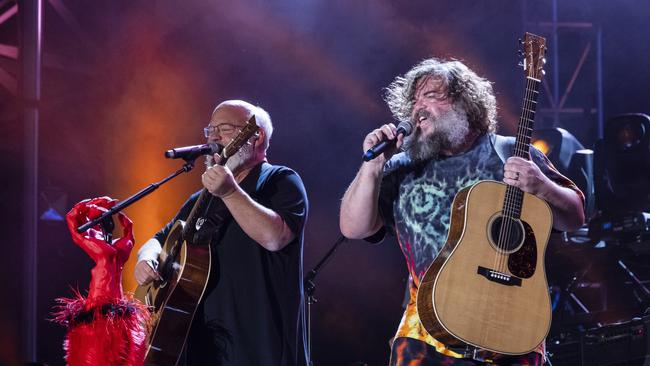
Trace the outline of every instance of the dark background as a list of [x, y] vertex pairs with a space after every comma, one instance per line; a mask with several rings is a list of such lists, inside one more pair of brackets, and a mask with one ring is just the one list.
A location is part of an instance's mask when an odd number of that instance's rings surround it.
[[[104, 195], [122, 199], [179, 167], [179, 163], [162, 159], [162, 151], [171, 147], [202, 143], [201, 130], [215, 105], [225, 99], [243, 99], [264, 107], [274, 120], [275, 131], [269, 154], [270, 162], [290, 166], [302, 175], [312, 206], [306, 231], [305, 269], [311, 268], [339, 236], [338, 203], [360, 164], [362, 138], [373, 128], [392, 119], [382, 100], [382, 88], [421, 59], [432, 56], [460, 59], [493, 82], [499, 105], [500, 133], [512, 135], [517, 121], [525, 74], [517, 66], [517, 41], [526, 30], [547, 36], [553, 52], [552, 2], [503, 0], [482, 1], [298, 0], [182, 1], [44, 0], [44, 56], [39, 143], [39, 214], [50, 208], [63, 214], [80, 199]], [[598, 112], [606, 118], [627, 112], [648, 112], [647, 71], [650, 4], [641, 0], [558, 0], [557, 57], [550, 52], [545, 83], [552, 92], [555, 66], [559, 69], [559, 90], [561, 99], [587, 46], [584, 63], [573, 84], [557, 123], [552, 117], [549, 92], [542, 91], [538, 127], [560, 126], [570, 131], [589, 149], [598, 137]], [[376, 247], [356, 240], [343, 245], [318, 277], [317, 302], [313, 309], [313, 358], [316, 365], [348, 365], [359, 360], [375, 366], [388, 363], [389, 342], [401, 317], [406, 271], [399, 248], [391, 239]], [[22, 231], [24, 151], [20, 93], [5, 84], [0, 89], [0, 122], [2, 255], [0, 299], [0, 365], [21, 363], [23, 275]], [[70, 240], [63, 222], [41, 220], [38, 235], [38, 362], [63, 365], [61, 345], [64, 330], [46, 320], [56, 297], [70, 296], [72, 287], [86, 290], [92, 263]], [[172, 216], [190, 192], [199, 189], [198, 170], [178, 178], [126, 211], [135, 222], [137, 242], [141, 244]], [[20, 26], [16, 15], [0, 24], [0, 44], [18, 46]], [[1, 80], [20, 80], [20, 58], [0, 56]], [[598, 109], [598, 31], [602, 33], [603, 109]], [[572, 258], [585, 256], [568, 254], [554, 262], [564, 269], [577, 265]], [[133, 289], [132, 264], [124, 270], [126, 289]], [[2, 0], [0, 10], [6, 11], [16, 3]], [[604, 265], [596, 277], [610, 277]]]

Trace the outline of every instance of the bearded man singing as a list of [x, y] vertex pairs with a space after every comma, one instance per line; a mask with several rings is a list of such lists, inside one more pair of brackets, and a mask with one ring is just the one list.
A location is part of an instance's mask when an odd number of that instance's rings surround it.
[[[415, 130], [408, 137], [398, 136], [394, 124], [386, 124], [368, 134], [363, 141], [363, 152], [384, 139], [397, 139], [395, 147], [372, 160], [364, 162], [344, 195], [340, 211], [340, 229], [346, 237], [374, 241], [382, 240], [386, 232], [395, 233], [408, 266], [410, 298], [392, 343], [390, 365], [409, 365], [413, 360], [423, 365], [485, 365], [489, 363], [457, 354], [426, 332], [420, 322], [416, 306], [416, 294], [422, 277], [443, 246], [450, 225], [451, 203], [458, 191], [482, 180], [502, 181], [541, 198], [550, 205], [555, 229], [568, 231], [579, 228], [584, 222], [583, 195], [573, 182], [560, 174], [539, 150], [531, 148], [531, 161], [501, 153], [511, 152], [515, 139], [496, 135], [496, 102], [490, 82], [478, 75], [461, 62], [430, 58], [416, 65], [402, 77], [397, 77], [387, 89], [385, 99], [396, 120], [410, 122]], [[497, 358], [494, 362], [499, 365], [541, 365], [543, 361], [543, 343], [536, 351], [526, 355]]]

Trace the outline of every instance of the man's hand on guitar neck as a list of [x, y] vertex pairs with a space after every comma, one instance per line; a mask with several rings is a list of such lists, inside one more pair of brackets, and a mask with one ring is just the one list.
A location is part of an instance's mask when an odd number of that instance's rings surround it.
[[553, 227], [558, 230], [563, 231], [569, 231], [576, 230], [584, 224], [584, 219], [583, 200], [576, 192], [571, 189], [558, 185], [541, 172], [538, 166], [531, 161], [517, 157], [510, 157], [504, 166], [504, 182], [510, 185], [516, 186], [525, 192], [530, 193], [546, 201], [550, 206], [553, 213]]
[[523, 159], [518, 157], [509, 157], [504, 166], [504, 177], [503, 181], [507, 184], [515, 186], [519, 188], [523, 191], [540, 197], [542, 198], [544, 191], [549, 189], [548, 186], [554, 183], [542, 173], [538, 166], [530, 160]]
[[220, 198], [225, 198], [235, 192], [237, 188], [237, 183], [230, 169], [227, 166], [215, 165], [205, 171], [202, 176], [202, 182], [204, 187], [213, 195]]

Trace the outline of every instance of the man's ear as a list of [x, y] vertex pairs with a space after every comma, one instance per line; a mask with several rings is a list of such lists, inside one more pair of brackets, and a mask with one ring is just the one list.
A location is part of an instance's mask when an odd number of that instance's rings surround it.
[[262, 145], [263, 145], [265, 138], [265, 132], [263, 129], [259, 128], [253, 136], [255, 137], [255, 141], [254, 145], [256, 149], [258, 147]]

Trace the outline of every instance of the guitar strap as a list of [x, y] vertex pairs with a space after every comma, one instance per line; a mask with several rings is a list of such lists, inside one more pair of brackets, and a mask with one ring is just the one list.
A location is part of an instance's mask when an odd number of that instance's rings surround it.
[[215, 242], [219, 242], [224, 233], [227, 226], [232, 217], [224, 202], [211, 196], [208, 204], [200, 219], [203, 221], [202, 225], [194, 234], [194, 243], [200, 243], [204, 245], [210, 245]]

